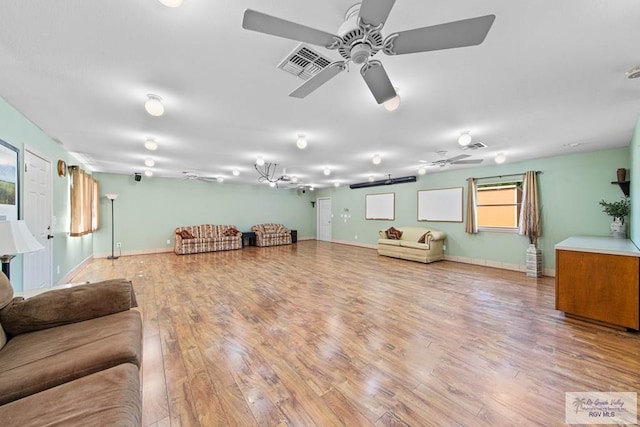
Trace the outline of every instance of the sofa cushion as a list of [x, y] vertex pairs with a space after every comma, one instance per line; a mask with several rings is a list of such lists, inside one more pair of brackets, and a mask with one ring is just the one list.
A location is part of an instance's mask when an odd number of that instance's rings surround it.
[[429, 249], [429, 245], [425, 244], [426, 243], [421, 243], [409, 241], [400, 241], [400, 246], [403, 247], [419, 249], [425, 250]]
[[0, 406], [0, 419], [6, 426], [41, 426], [45, 424], [53, 426], [140, 426], [142, 422], [141, 417], [141, 403], [139, 369], [133, 364], [125, 363], [23, 398]]
[[379, 239], [378, 242], [378, 244], [388, 245], [395, 246], [400, 246], [401, 242], [400, 240], [388, 239]]
[[225, 236], [236, 236], [239, 231], [236, 228], [232, 226], [228, 228], [223, 232], [224, 237]]
[[386, 230], [387, 237], [390, 239], [395, 240], [399, 240], [402, 236], [403, 232], [393, 227], [390, 227], [390, 228]]
[[137, 305], [131, 282], [124, 279], [114, 279], [101, 282], [81, 285], [69, 288], [48, 291], [27, 299], [21, 298], [15, 298], [5, 307], [0, 310], [0, 320], [7, 334], [14, 335], [59, 326], [64, 324], [82, 321], [127, 310]]
[[193, 235], [190, 231], [186, 230], [183, 229], [176, 233], [176, 234], [180, 235], [182, 239], [193, 239], [194, 237]]
[[4, 404], [96, 372], [124, 363], [132, 363], [140, 367], [142, 352], [142, 327], [140, 314], [134, 310], [122, 312], [85, 321], [23, 334], [11, 338], [0, 352], [0, 405]]

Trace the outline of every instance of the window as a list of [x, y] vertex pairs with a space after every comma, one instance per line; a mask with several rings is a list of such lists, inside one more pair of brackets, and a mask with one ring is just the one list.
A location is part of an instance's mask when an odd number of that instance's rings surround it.
[[506, 183], [478, 184], [476, 190], [476, 215], [477, 227], [481, 229], [504, 230], [510, 230], [517, 231], [522, 199], [522, 181]]
[[99, 225], [98, 206], [98, 199], [99, 195], [98, 182], [89, 174], [77, 167], [70, 167], [71, 187], [71, 223], [70, 236], [79, 236], [93, 232], [97, 230]]

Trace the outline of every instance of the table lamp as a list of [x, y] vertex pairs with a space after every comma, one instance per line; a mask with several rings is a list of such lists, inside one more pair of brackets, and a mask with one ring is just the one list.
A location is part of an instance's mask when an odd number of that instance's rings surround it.
[[2, 263], [2, 271], [10, 280], [10, 261], [18, 254], [28, 253], [44, 249], [44, 246], [39, 243], [29, 230], [24, 220], [13, 220], [9, 221], [0, 221], [0, 255], [0, 260]]

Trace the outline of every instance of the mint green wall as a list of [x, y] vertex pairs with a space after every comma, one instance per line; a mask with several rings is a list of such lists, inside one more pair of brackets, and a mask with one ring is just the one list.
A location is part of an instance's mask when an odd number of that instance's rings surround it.
[[[53, 215], [55, 222], [52, 226], [53, 234], [52, 283], [54, 284], [67, 273], [92, 255], [93, 245], [91, 235], [80, 237], [68, 237], [70, 216], [69, 189], [69, 183], [68, 178], [60, 178], [55, 171], [58, 159], [64, 160], [69, 164], [79, 164], [76, 160], [61, 146], [11, 106], [4, 99], [0, 98], [0, 139], [20, 149], [20, 164], [23, 164], [25, 147], [29, 149], [36, 154], [51, 162], [52, 170], [52, 195]], [[16, 291], [22, 290], [23, 267], [22, 262], [22, 256], [18, 256], [11, 262], [11, 281]], [[24, 202], [23, 184], [20, 193], [20, 203]], [[21, 184], [24, 180], [23, 169], [21, 166], [20, 178]], [[21, 205], [21, 219], [24, 217], [24, 209]], [[56, 272], [59, 265], [60, 273]]]
[[[94, 175], [100, 182], [101, 194], [101, 228], [94, 236], [94, 255], [99, 256], [111, 253], [111, 206], [104, 193], [116, 193], [120, 196], [114, 201], [115, 221], [115, 242], [122, 242], [122, 253], [173, 248], [175, 227], [184, 225], [213, 224], [234, 224], [242, 231], [248, 231], [254, 224], [268, 222], [282, 223], [292, 229], [298, 229], [298, 238], [315, 237], [315, 211], [311, 206], [309, 195], [298, 196], [294, 189], [275, 189], [265, 186], [210, 182], [150, 177], [143, 177], [140, 182], [135, 182], [132, 175], [96, 173]], [[169, 238], [172, 244], [165, 244]]]
[[[528, 238], [513, 233], [481, 232], [476, 235], [470, 235], [464, 232], [464, 223], [434, 222], [417, 222], [417, 190], [462, 187], [466, 198], [466, 178], [526, 172], [528, 170], [540, 170], [539, 187], [541, 198], [543, 235], [539, 240], [539, 246], [543, 252], [545, 269], [555, 268], [554, 245], [571, 235], [609, 235], [610, 218], [603, 214], [598, 203], [601, 199], [616, 200], [623, 196], [618, 186], [610, 183], [616, 179], [616, 169], [622, 167], [629, 168], [629, 149], [625, 147], [588, 153], [568, 155], [516, 163], [434, 173], [418, 177], [418, 182], [354, 190], [344, 187], [319, 191], [318, 196], [332, 197], [332, 240], [370, 244], [375, 244], [379, 230], [393, 226], [427, 226], [447, 232], [447, 255], [515, 264], [524, 264], [525, 251], [528, 244]], [[368, 221], [364, 219], [365, 194], [395, 192], [395, 221]], [[346, 207], [352, 215], [347, 224], [339, 217]]]
[[640, 119], [636, 125], [630, 146], [630, 150], [631, 164], [629, 173], [631, 178], [627, 177], [631, 182], [630, 186], [631, 214], [629, 220], [630, 224], [630, 237], [636, 246], [640, 248]]

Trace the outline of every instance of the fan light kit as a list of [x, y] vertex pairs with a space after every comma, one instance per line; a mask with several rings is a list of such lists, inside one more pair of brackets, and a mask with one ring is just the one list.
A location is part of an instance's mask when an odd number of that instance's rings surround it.
[[467, 146], [471, 143], [472, 139], [472, 138], [469, 132], [468, 131], [466, 132], [461, 133], [458, 139], [458, 143], [462, 146]]
[[384, 108], [388, 111], [394, 111], [399, 107], [401, 103], [401, 99], [399, 95], [396, 95], [396, 96], [388, 100], [383, 103]]
[[150, 138], [146, 140], [144, 144], [145, 148], [150, 151], [154, 151], [157, 150], [158, 146], [157, 142], [154, 139]]
[[304, 98], [341, 72], [346, 70], [349, 63], [361, 65], [360, 73], [377, 103], [381, 104], [394, 98], [397, 94], [381, 62], [371, 58], [381, 51], [388, 55], [399, 55], [479, 45], [483, 42], [495, 19], [495, 15], [489, 15], [393, 33], [384, 38], [381, 32], [396, 0], [364, 0], [347, 10], [343, 23], [339, 28], [336, 34], [330, 33], [249, 9], [245, 10], [242, 25], [245, 29], [319, 46], [338, 51], [344, 60], [334, 62], [324, 68], [288, 95], [297, 98]]
[[640, 77], [640, 65], [638, 65], [626, 72], [626, 76], [628, 79], [632, 79]]
[[291, 177], [286, 173], [286, 169], [282, 168], [282, 175], [277, 175], [278, 163], [264, 163], [264, 161], [262, 165], [257, 163], [253, 165], [259, 176], [258, 182], [263, 183], [268, 183], [272, 187], [278, 187], [279, 183], [287, 184], [290, 183], [297, 183], [297, 177]]
[[260, 157], [258, 157], [256, 161], [256, 165], [261, 166], [265, 165], [265, 162], [264, 158]]

